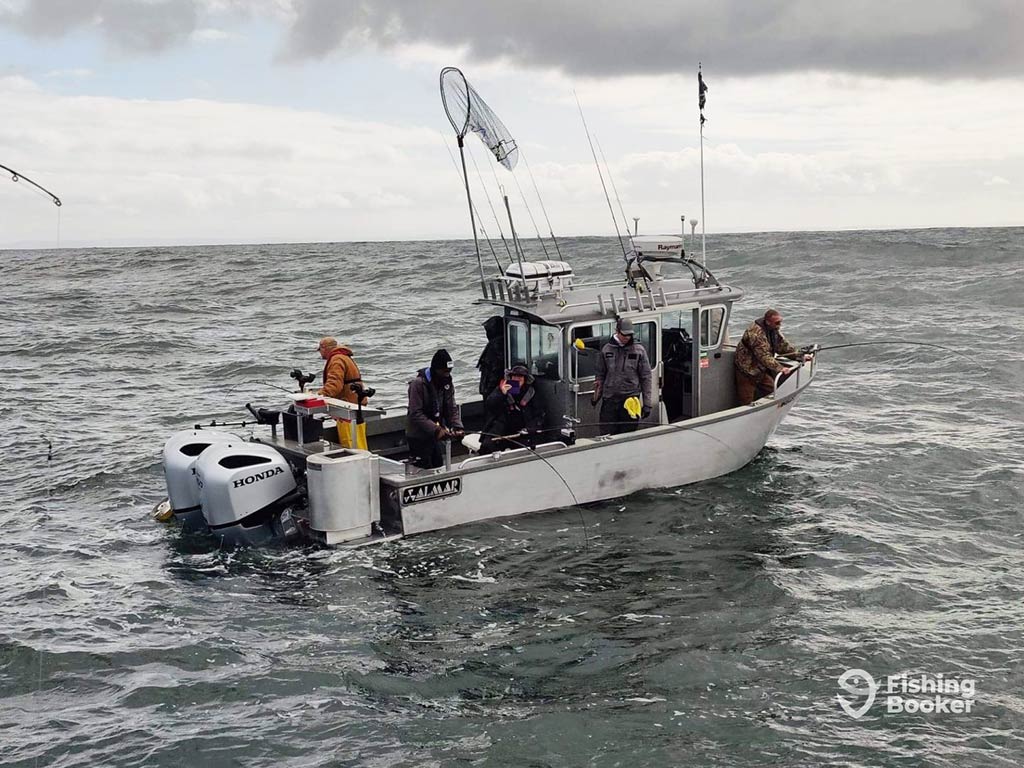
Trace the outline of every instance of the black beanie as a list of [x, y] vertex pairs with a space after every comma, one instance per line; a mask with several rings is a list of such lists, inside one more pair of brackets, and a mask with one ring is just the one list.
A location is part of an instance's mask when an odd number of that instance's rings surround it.
[[431, 370], [450, 370], [452, 366], [452, 358], [446, 349], [439, 349], [434, 353], [430, 365]]

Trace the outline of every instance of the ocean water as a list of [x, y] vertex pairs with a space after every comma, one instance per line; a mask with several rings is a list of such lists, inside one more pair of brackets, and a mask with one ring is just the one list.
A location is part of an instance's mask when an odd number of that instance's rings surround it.
[[[149, 510], [164, 494], [159, 452], [169, 433], [200, 421], [244, 418], [243, 403], [275, 405], [292, 367], [319, 370], [316, 340], [329, 332], [352, 346], [381, 403], [402, 403], [405, 379], [442, 344], [454, 353], [461, 391], [475, 391], [472, 365], [484, 341], [469, 242], [376, 243], [5, 252], [0, 300], [0, 348], [4, 370], [0, 440], [0, 764], [14, 766], [925, 766], [1017, 766], [1024, 762], [1024, 404], [1024, 229], [718, 235], [709, 239], [709, 264], [722, 279], [748, 291], [736, 321], [747, 322], [772, 304], [784, 312], [786, 336], [799, 344], [901, 339], [940, 343], [963, 353], [896, 345], [823, 351], [818, 380], [755, 461], [735, 474], [706, 483], [424, 535], [354, 552], [303, 548], [227, 551], [152, 520]], [[881, 681], [889, 674], [974, 681], [971, 712], [889, 712], [882, 691], [862, 718], [845, 713], [836, 695], [858, 706], [868, 700], [840, 689], [839, 675], [857, 667]], [[613, 239], [561, 241], [562, 251], [585, 278], [612, 277], [620, 267]]]

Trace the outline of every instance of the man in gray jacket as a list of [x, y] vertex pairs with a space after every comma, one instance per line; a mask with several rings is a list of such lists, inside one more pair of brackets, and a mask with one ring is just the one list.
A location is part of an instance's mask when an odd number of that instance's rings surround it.
[[[596, 382], [592, 402], [595, 406], [601, 401], [600, 420], [600, 434], [615, 434], [634, 431], [639, 427], [640, 421], [648, 417], [652, 409], [652, 374], [648, 354], [643, 345], [634, 342], [634, 331], [632, 322], [627, 318], [622, 318], [617, 321], [616, 331], [609, 342], [602, 347], [596, 362]], [[639, 419], [629, 414], [626, 407], [626, 400], [642, 394], [642, 408]]]

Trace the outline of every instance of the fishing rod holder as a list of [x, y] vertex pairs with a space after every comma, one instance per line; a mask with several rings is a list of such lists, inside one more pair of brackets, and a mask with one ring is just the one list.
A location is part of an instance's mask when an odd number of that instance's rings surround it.
[[275, 440], [277, 436], [277, 426], [281, 419], [281, 412], [277, 410], [262, 408], [254, 408], [250, 403], [246, 403], [245, 407], [256, 419], [257, 425], [271, 426], [271, 435]]
[[359, 382], [354, 382], [349, 385], [349, 387], [357, 396], [361, 400], [363, 398], [372, 398], [376, 393], [376, 389], [371, 387], [365, 387]]
[[315, 373], [304, 374], [299, 368], [295, 368], [289, 374], [290, 378], [296, 380], [300, 388], [300, 392], [305, 392], [305, 385], [314, 381], [316, 377]]

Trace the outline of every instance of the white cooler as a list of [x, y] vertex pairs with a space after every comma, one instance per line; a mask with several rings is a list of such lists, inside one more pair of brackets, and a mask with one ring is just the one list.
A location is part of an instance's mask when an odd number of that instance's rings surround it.
[[338, 449], [308, 456], [306, 474], [311, 528], [318, 533], [326, 544], [331, 545], [369, 537], [372, 532], [372, 524], [380, 521], [379, 482], [379, 458], [372, 453], [356, 449]]

